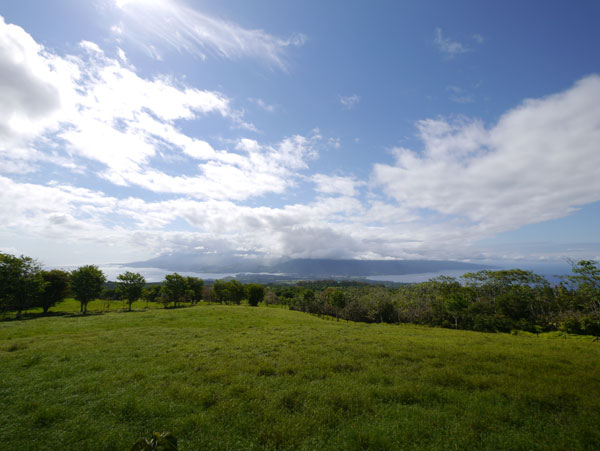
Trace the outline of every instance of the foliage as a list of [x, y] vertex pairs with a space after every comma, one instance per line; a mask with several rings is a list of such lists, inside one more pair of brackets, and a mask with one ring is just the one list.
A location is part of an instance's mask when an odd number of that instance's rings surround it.
[[175, 436], [168, 432], [162, 433], [154, 432], [151, 438], [148, 439], [144, 438], [139, 439], [133, 446], [130, 451], [156, 451], [160, 450], [169, 451], [177, 451], [177, 440]]
[[132, 303], [141, 297], [146, 282], [144, 277], [141, 274], [128, 271], [117, 276], [117, 291], [127, 300], [129, 312], [131, 310]]
[[8, 254], [0, 253], [0, 306], [4, 314], [7, 310], [13, 310], [17, 311], [17, 317], [20, 317], [23, 310], [37, 305], [46, 285], [41, 272], [41, 265], [34, 259], [24, 256], [18, 257]]
[[244, 286], [239, 281], [235, 280], [226, 281], [222, 280], [215, 280], [212, 286], [215, 300], [221, 304], [235, 304], [239, 305], [244, 298], [246, 293]]
[[48, 312], [49, 308], [54, 306], [58, 303], [66, 298], [69, 294], [69, 273], [62, 270], [55, 269], [48, 271], [44, 270], [41, 273], [43, 279], [46, 283], [42, 293], [41, 294], [39, 304], [43, 309], [44, 314]]
[[185, 278], [176, 272], [172, 274], [166, 275], [161, 294], [163, 298], [163, 301], [169, 302], [173, 302], [175, 308], [177, 307], [177, 303], [185, 301], [185, 296], [188, 286]]
[[186, 279], [188, 290], [191, 290], [190, 297], [190, 301], [194, 304], [198, 302], [203, 299], [204, 282], [202, 279], [195, 277], [187, 277]]
[[160, 295], [161, 287], [160, 285], [150, 285], [142, 290], [142, 294], [141, 296], [147, 303], [150, 302], [157, 302], [159, 295]]
[[246, 287], [247, 296], [249, 305], [253, 306], [257, 306], [261, 302], [263, 301], [265, 294], [265, 290], [263, 286], [258, 284], [247, 284]]
[[95, 265], [84, 265], [72, 271], [70, 277], [70, 289], [74, 296], [81, 304], [81, 310], [85, 315], [87, 312], [87, 306], [90, 301], [99, 297], [103, 289], [103, 286], [106, 281], [106, 278], [103, 272]]

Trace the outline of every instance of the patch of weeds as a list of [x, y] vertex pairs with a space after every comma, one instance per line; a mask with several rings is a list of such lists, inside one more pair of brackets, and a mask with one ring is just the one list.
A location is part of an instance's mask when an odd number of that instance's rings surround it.
[[297, 390], [293, 390], [291, 391], [285, 392], [278, 402], [281, 408], [290, 413], [294, 413], [301, 412], [304, 407], [304, 397], [302, 393]]
[[354, 363], [344, 362], [342, 363], [334, 364], [331, 368], [334, 373], [351, 373], [359, 371], [362, 369], [360, 365]]
[[411, 405], [420, 403], [423, 400], [414, 391], [404, 388], [385, 387], [376, 389], [371, 392], [373, 397], [383, 404], [392, 404]]
[[22, 365], [23, 368], [29, 368], [39, 364], [42, 360], [42, 359], [41, 355], [35, 354], [28, 358]]
[[269, 377], [274, 376], [277, 374], [275, 369], [273, 367], [267, 366], [262, 366], [257, 372], [258, 376], [262, 376]]
[[13, 343], [4, 349], [4, 351], [9, 352], [13, 352], [25, 349], [27, 348], [27, 345], [24, 343]]
[[200, 396], [199, 401], [200, 406], [204, 409], [208, 409], [215, 406], [219, 401], [219, 396], [217, 393], [213, 392], [209, 392]]
[[64, 420], [64, 415], [61, 410], [56, 407], [51, 406], [49, 407], [43, 407], [35, 411], [32, 416], [32, 422], [36, 427], [45, 428], [49, 427], [58, 422]]

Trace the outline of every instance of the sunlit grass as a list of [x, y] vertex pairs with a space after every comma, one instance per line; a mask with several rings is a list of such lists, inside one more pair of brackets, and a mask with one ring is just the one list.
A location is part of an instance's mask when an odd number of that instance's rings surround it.
[[[282, 309], [207, 305], [178, 309], [145, 309], [145, 303], [138, 303], [133, 311], [0, 322], [0, 433], [4, 449], [127, 449], [139, 436], [148, 436], [154, 431], [172, 431], [184, 449], [600, 449], [600, 342], [524, 335], [488, 334], [411, 326], [338, 322]], [[55, 310], [78, 312], [79, 304], [68, 300]], [[98, 313], [103, 300], [88, 307]]]

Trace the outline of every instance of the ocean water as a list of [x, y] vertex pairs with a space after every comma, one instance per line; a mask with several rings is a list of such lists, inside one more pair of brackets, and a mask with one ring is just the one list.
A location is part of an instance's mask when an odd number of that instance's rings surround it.
[[[531, 271], [546, 278], [552, 284], [559, 283], [565, 275], [572, 275], [570, 263], [564, 262], [541, 263], [537, 262], [523, 262], [518, 261], [512, 262], [493, 263], [494, 270], [509, 269], [519, 269]], [[402, 283], [415, 283], [424, 282], [440, 276], [446, 276], [459, 278], [466, 273], [473, 272], [477, 270], [442, 270], [444, 271], [399, 275], [379, 275], [366, 277], [366, 279], [376, 281], [386, 281]]]

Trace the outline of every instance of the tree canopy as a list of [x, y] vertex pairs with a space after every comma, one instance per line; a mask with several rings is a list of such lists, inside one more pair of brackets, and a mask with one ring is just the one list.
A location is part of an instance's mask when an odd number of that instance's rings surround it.
[[81, 304], [81, 310], [84, 314], [87, 313], [87, 304], [91, 301], [99, 297], [102, 292], [103, 286], [106, 282], [106, 278], [103, 272], [95, 265], [84, 265], [72, 271], [70, 277], [70, 282], [71, 290], [76, 300], [78, 300]]

